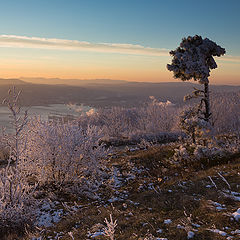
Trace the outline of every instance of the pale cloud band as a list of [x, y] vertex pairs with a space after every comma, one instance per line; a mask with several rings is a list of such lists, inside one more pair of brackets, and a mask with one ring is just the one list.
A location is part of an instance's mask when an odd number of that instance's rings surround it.
[[[26, 48], [54, 49], [66, 50], [87, 51], [109, 53], [131, 54], [135, 55], [158, 56], [169, 56], [169, 50], [162, 48], [163, 49], [157, 48], [145, 47], [141, 45], [128, 44], [110, 43], [92, 43], [84, 41], [73, 40], [59, 39], [49, 38], [29, 37], [25, 36], [9, 35], [0, 35], [0, 47]], [[234, 56], [226, 55], [220, 58], [217, 58], [217, 60], [231, 62], [240, 63], [240, 56]]]
[[137, 55], [160, 56], [169, 56], [169, 50], [165, 49], [152, 48], [139, 45], [129, 44], [107, 43], [92, 43], [83, 41], [71, 40], [60, 39], [46, 38], [33, 37], [10, 35], [0, 35], [0, 47], [28, 48], [56, 49], [65, 50], [71, 50], [88, 51], [108, 53], [132, 54]]
[[240, 63], [240, 56], [236, 56], [226, 55], [220, 58], [218, 58], [218, 60], [230, 62], [236, 63]]

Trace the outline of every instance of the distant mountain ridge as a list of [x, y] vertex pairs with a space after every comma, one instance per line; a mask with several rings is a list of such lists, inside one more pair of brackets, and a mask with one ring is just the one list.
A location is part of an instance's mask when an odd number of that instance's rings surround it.
[[58, 85], [57, 84], [63, 85], [80, 86], [88, 84], [119, 84], [128, 82], [124, 80], [120, 80], [102, 79], [70, 79], [52, 78], [27, 78], [21, 77], [20, 79], [26, 82], [30, 82], [40, 84]]
[[28, 83], [24, 81], [19, 79], [0, 79], [0, 85], [17, 85], [26, 84]]
[[[194, 87], [201, 89], [201, 85], [197, 83], [183, 82], [162, 82], [158, 83], [146, 82], [130, 82], [122, 80], [99, 79], [85, 80], [69, 79], [71, 80], [63, 79], [43, 79], [43, 82], [39, 83], [33, 83], [24, 81], [23, 79], [0, 79], [0, 104], [7, 95], [9, 87], [15, 85], [17, 89], [22, 90], [21, 99], [22, 105], [34, 106], [39, 105], [44, 105], [60, 103], [66, 104], [70, 102], [77, 104], [84, 104], [89, 106], [98, 107], [121, 106], [137, 106], [149, 101], [149, 96], [154, 96], [161, 101], [166, 101], [168, 100], [174, 103], [182, 104], [184, 95], [192, 93]], [[210, 91], [215, 92], [233, 92], [240, 91], [240, 86], [222, 85], [210, 85]]]

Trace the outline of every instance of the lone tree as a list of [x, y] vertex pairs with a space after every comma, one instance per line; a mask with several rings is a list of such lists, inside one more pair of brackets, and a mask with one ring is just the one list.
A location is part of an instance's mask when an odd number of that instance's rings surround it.
[[174, 72], [174, 78], [179, 78], [183, 81], [193, 79], [201, 84], [204, 84], [204, 90], [198, 90], [194, 91], [194, 97], [202, 96], [201, 103], [201, 107], [204, 102], [205, 108], [203, 112], [204, 120], [208, 122], [211, 114], [210, 110], [209, 95], [209, 82], [208, 78], [210, 74], [211, 69], [217, 68], [217, 65], [213, 57], [214, 56], [220, 56], [225, 54], [225, 49], [221, 47], [212, 41], [207, 38], [204, 39], [200, 36], [196, 35], [193, 37], [190, 36], [182, 39], [180, 46], [175, 50], [169, 52], [173, 57], [172, 64], [167, 64], [167, 69]]

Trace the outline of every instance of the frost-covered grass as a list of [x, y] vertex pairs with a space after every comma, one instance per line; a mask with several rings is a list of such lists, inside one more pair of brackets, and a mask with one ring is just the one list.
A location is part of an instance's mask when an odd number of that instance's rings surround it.
[[216, 159], [210, 164], [204, 164], [200, 161], [195, 161], [193, 165], [186, 161], [177, 161], [172, 158], [178, 143], [150, 146], [141, 150], [137, 147], [133, 152], [129, 149], [113, 153], [106, 158], [105, 178], [97, 190], [98, 198], [94, 199], [71, 191], [66, 187], [46, 186], [40, 189], [35, 196], [37, 200], [44, 201], [38, 206], [36, 226], [28, 230], [26, 239], [42, 238], [51, 239], [110, 239], [105, 232], [106, 227], [105, 218], [109, 219], [110, 213], [113, 221], [117, 220], [117, 224], [114, 228], [114, 239], [166, 239], [170, 240], [193, 239], [225, 239], [228, 236], [239, 237], [239, 224], [238, 219], [240, 187], [239, 182], [240, 157], [236, 155], [223, 159]]
[[[239, 202], [237, 197], [240, 192], [239, 177], [240, 161], [239, 156], [234, 156], [223, 162], [217, 161], [211, 166], [206, 166], [203, 170], [200, 163], [196, 165], [191, 165], [184, 162], [175, 162], [171, 160], [174, 150], [175, 144], [167, 144], [169, 145], [149, 147], [147, 150], [127, 151], [116, 152], [108, 161], [107, 167], [109, 176], [99, 190], [100, 199], [92, 200], [83, 197], [70, 200], [68, 196], [61, 196], [61, 202], [66, 203], [69, 207], [61, 207], [67, 214], [57, 223], [42, 232], [42, 236], [61, 236], [61, 239], [71, 239], [69, 231], [75, 239], [109, 239], [104, 232], [106, 226], [105, 221], [111, 213], [113, 221], [117, 220], [117, 225], [114, 229], [115, 239], [166, 239], [170, 240], [195, 239], [224, 239], [231, 236], [238, 240], [239, 234], [239, 225], [238, 216]], [[55, 211], [60, 211], [58, 206]]]

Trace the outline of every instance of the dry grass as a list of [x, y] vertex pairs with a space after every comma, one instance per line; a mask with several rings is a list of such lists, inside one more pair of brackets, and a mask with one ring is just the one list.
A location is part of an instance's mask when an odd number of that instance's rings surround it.
[[[217, 159], [207, 164], [204, 159], [204, 167], [202, 162], [190, 163], [182, 162], [177, 164], [169, 160], [169, 156], [173, 154], [172, 147], [154, 147], [146, 151], [139, 151], [127, 154], [123, 153], [109, 162], [109, 166], [113, 165], [118, 168], [122, 178], [125, 180], [121, 187], [115, 190], [103, 185], [100, 191], [101, 195], [101, 201], [93, 201], [81, 198], [76, 203], [83, 206], [75, 213], [67, 215], [57, 224], [53, 227], [44, 230], [43, 236], [48, 240], [47, 236], [56, 236], [56, 233], [61, 233], [61, 239], [66, 240], [71, 238], [67, 232], [72, 232], [75, 239], [83, 240], [88, 239], [87, 234], [90, 232], [95, 232], [103, 227], [104, 219], [109, 217], [112, 213], [114, 220], [117, 219], [116, 240], [137, 239], [152, 239], [145, 236], [163, 237], [169, 240], [180, 240], [187, 239], [187, 231], [194, 231], [195, 235], [193, 239], [202, 240], [210, 240], [227, 239], [217, 233], [213, 233], [208, 229], [219, 229], [231, 235], [231, 231], [239, 229], [239, 223], [232, 221], [229, 215], [240, 207], [240, 203], [228, 197], [223, 195], [223, 190], [228, 191], [228, 186], [217, 173], [221, 173], [231, 186], [231, 191], [239, 192], [240, 172], [240, 159], [237, 155], [230, 158], [221, 159]], [[113, 196], [123, 196], [127, 194], [125, 198], [116, 200], [112, 204], [108, 200]], [[129, 174], [136, 168], [143, 171], [135, 171], [135, 179], [129, 179]], [[224, 210], [218, 210], [214, 205], [214, 201], [224, 206]], [[210, 183], [209, 175], [216, 185], [217, 189]], [[163, 222], [167, 219], [171, 219], [172, 222], [168, 225]], [[107, 237], [99, 236], [93, 239], [107, 239]], [[184, 226], [184, 229], [178, 228], [178, 225]], [[162, 233], [157, 231], [162, 228]], [[66, 196], [65, 201], [70, 200]], [[193, 224], [199, 224], [198, 228]], [[62, 200], [64, 202], [64, 193]]]

